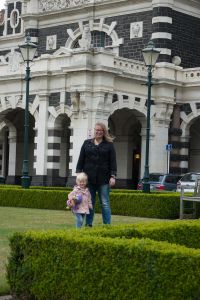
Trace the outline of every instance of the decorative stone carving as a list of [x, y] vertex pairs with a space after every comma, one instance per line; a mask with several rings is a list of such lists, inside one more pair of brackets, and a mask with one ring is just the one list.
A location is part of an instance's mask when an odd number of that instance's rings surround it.
[[172, 63], [176, 65], [177, 66], [179, 66], [181, 63], [181, 58], [178, 56], [174, 56], [172, 59]]
[[141, 38], [143, 35], [143, 22], [133, 22], [135, 23], [131, 23], [130, 26], [130, 39], [137, 38]]
[[81, 48], [86, 49], [90, 49], [91, 45], [91, 33], [89, 25], [88, 24], [84, 26], [83, 31], [82, 38], [78, 41]]
[[0, 63], [5, 64], [7, 63], [6, 60], [5, 56], [1, 55], [0, 56]]
[[9, 53], [5, 56], [8, 61], [9, 68], [11, 72], [15, 72], [19, 69], [19, 65], [21, 60], [21, 56], [19, 52], [18, 52], [14, 50], [16, 49], [12, 48], [10, 53]]
[[46, 50], [52, 50], [56, 49], [57, 45], [57, 35], [50, 35], [52, 36], [47, 36], [46, 45]]
[[39, 0], [39, 4], [40, 10], [45, 11], [52, 11], [62, 9], [69, 8], [77, 6], [82, 6], [86, 4], [93, 3], [103, 2], [101, 1], [103, 0]]
[[71, 92], [71, 97], [72, 109], [73, 117], [76, 119], [78, 119], [79, 115], [80, 105], [80, 93], [76, 92]]

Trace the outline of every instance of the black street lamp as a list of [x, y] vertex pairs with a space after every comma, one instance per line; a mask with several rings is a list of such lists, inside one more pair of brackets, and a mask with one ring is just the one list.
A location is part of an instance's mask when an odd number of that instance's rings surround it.
[[31, 42], [31, 38], [29, 34], [26, 37], [25, 43], [21, 45], [19, 45], [20, 52], [22, 56], [23, 60], [26, 64], [26, 75], [24, 79], [25, 79], [26, 83], [26, 98], [25, 107], [24, 128], [24, 144], [23, 159], [22, 178], [21, 176], [22, 182], [22, 187], [25, 188], [29, 188], [30, 184], [29, 169], [28, 152], [29, 140], [29, 84], [31, 79], [30, 74], [30, 62], [32, 62], [37, 50], [37, 45], [36, 45]]
[[144, 60], [147, 67], [148, 73], [148, 79], [147, 84], [148, 88], [147, 109], [147, 116], [146, 137], [146, 144], [145, 163], [143, 181], [143, 192], [148, 193], [150, 193], [149, 172], [149, 152], [150, 132], [150, 119], [151, 101], [151, 97], [152, 77], [152, 69], [154, 66], [158, 58], [160, 51], [156, 50], [153, 41], [150, 40], [146, 48], [142, 50]]

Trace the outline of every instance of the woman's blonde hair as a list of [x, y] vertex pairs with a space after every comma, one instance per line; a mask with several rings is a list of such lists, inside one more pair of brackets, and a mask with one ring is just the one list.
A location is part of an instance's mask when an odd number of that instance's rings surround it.
[[109, 142], [113, 142], [113, 141], [115, 137], [111, 135], [108, 131], [108, 129], [105, 124], [101, 122], [97, 122], [95, 125], [95, 127], [98, 126], [100, 126], [102, 129], [104, 133], [104, 139]]
[[84, 181], [86, 184], [88, 181], [88, 177], [86, 173], [82, 172], [78, 174], [76, 178], [76, 182], [78, 185], [79, 182]]

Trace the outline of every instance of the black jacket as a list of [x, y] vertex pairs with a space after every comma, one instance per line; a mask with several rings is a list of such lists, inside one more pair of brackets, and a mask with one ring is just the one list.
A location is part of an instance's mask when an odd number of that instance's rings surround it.
[[117, 170], [116, 157], [116, 153], [112, 142], [108, 142], [104, 140], [98, 145], [94, 145], [93, 139], [88, 139], [90, 140], [85, 140], [81, 148], [76, 170], [77, 173], [81, 172], [85, 172], [88, 176], [88, 182], [92, 184], [102, 185], [103, 184], [108, 184], [110, 179], [111, 175], [116, 175]]

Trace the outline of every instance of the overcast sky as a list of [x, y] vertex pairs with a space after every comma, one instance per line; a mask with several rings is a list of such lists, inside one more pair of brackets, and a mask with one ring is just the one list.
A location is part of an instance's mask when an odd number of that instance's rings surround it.
[[4, 9], [4, 6], [5, 0], [0, 0], [0, 11], [3, 7]]

